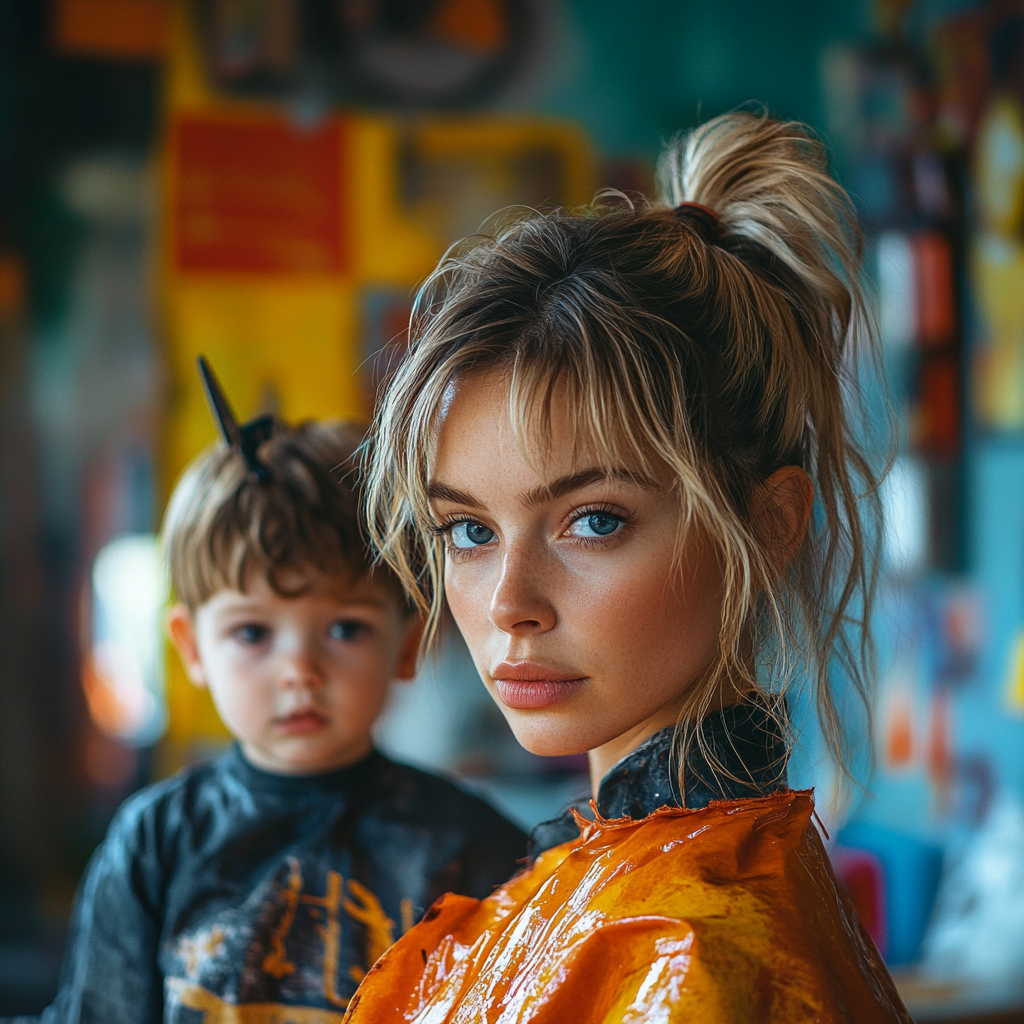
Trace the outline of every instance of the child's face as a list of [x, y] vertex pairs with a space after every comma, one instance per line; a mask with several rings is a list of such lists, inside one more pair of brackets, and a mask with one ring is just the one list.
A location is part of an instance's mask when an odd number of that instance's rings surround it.
[[193, 683], [208, 687], [223, 722], [238, 739], [247, 758], [259, 768], [283, 774], [313, 774], [352, 764], [371, 750], [370, 728], [383, 708], [392, 679], [409, 679], [414, 675], [420, 624], [404, 613], [392, 592], [363, 578], [354, 583], [320, 580], [297, 596], [280, 596], [261, 576], [252, 580], [245, 593], [226, 589], [215, 594], [192, 615], [180, 605], [171, 611], [168, 624]]
[[684, 544], [681, 564], [676, 552], [681, 509], [666, 477], [641, 484], [622, 473], [605, 472], [585, 452], [573, 462], [571, 426], [555, 412], [550, 456], [536, 470], [526, 463], [512, 432], [505, 389], [499, 378], [489, 374], [462, 382], [441, 425], [430, 483], [435, 520], [447, 528], [445, 581], [448, 602], [485, 683], [523, 746], [537, 754], [558, 755], [602, 748], [620, 757], [653, 732], [675, 722], [684, 691], [711, 666], [717, 654], [722, 613], [723, 572], [711, 545], [694, 534]]

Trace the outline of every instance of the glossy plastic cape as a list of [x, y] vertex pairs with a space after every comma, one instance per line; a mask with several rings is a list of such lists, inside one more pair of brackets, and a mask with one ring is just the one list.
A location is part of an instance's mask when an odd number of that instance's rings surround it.
[[770, 797], [715, 803], [697, 810], [663, 808], [643, 819], [581, 821], [582, 837], [543, 853], [535, 865], [481, 901], [447, 894], [375, 964], [351, 1001], [345, 1024], [568, 1024], [633, 1024], [640, 1021], [697, 1024], [793, 1024], [797, 1022], [910, 1022], [881, 958], [836, 884], [822, 843], [811, 821], [813, 805], [810, 792], [785, 791]]

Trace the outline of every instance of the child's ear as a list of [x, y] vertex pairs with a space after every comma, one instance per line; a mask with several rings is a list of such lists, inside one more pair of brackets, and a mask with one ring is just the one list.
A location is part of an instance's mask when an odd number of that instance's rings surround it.
[[763, 484], [754, 510], [761, 521], [758, 525], [765, 539], [775, 567], [779, 571], [784, 570], [796, 555], [806, 535], [814, 498], [814, 488], [809, 476], [802, 468], [795, 466], [785, 466], [775, 471]]
[[410, 616], [402, 643], [399, 659], [395, 669], [394, 678], [399, 681], [410, 681], [416, 676], [419, 652], [425, 626], [425, 617], [421, 614], [415, 614]]
[[170, 608], [166, 617], [166, 628], [180, 656], [188, 677], [195, 686], [205, 688], [207, 683], [198, 649], [193, 619], [191, 614], [185, 606], [179, 603]]

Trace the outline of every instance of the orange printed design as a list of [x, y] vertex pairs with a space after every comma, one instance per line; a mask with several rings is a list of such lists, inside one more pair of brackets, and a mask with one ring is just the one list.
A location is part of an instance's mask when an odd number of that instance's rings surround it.
[[225, 936], [224, 928], [215, 927], [210, 930], [191, 937], [182, 939], [179, 945], [179, 952], [185, 961], [187, 974], [191, 977], [196, 975], [205, 961], [217, 955], [222, 948]]
[[[343, 914], [364, 927], [366, 937], [365, 964], [372, 965], [394, 941], [394, 925], [376, 894], [356, 879], [345, 880], [339, 872], [327, 871], [324, 895], [306, 892], [301, 865], [297, 857], [286, 858], [287, 874], [282, 884], [277, 885], [269, 903], [280, 917], [269, 936], [269, 948], [260, 961], [264, 974], [279, 981], [291, 977], [290, 987], [301, 1002], [302, 974], [316, 967], [315, 938], [313, 951], [296, 929], [304, 914], [308, 914], [319, 943], [319, 995], [336, 1010], [271, 1001], [235, 1001], [205, 987], [204, 968], [216, 954], [230, 955], [241, 964], [247, 957], [225, 947], [226, 929], [218, 926], [181, 940], [176, 951], [184, 961], [186, 978], [166, 978], [166, 989], [170, 1002], [202, 1013], [203, 1024], [338, 1024], [350, 999], [339, 990], [340, 975], [358, 984], [367, 972], [356, 963], [343, 970]], [[412, 900], [403, 899], [401, 905], [403, 931], [412, 925]], [[279, 994], [273, 982], [259, 987], [268, 995]], [[307, 1001], [316, 991], [315, 986], [306, 996]], [[315, 973], [309, 980], [316, 986]]]
[[281, 978], [293, 973], [296, 969], [294, 963], [288, 959], [285, 953], [284, 940], [292, 927], [297, 909], [302, 885], [301, 869], [297, 858], [289, 857], [287, 861], [289, 868], [288, 885], [280, 890], [285, 903], [285, 911], [277, 928], [271, 936], [271, 951], [264, 957], [263, 968], [265, 972], [276, 978]]
[[323, 924], [318, 924], [316, 929], [324, 944], [322, 964], [323, 976], [323, 996], [333, 1005], [345, 1007], [348, 1001], [337, 993], [336, 986], [341, 937], [341, 929], [339, 914], [341, 905], [343, 880], [338, 872], [329, 871], [327, 878], [327, 893], [322, 897], [305, 895], [301, 897], [302, 902], [324, 909], [325, 920]]
[[349, 890], [355, 900], [345, 899], [344, 908], [350, 917], [365, 925], [367, 933], [367, 963], [372, 966], [394, 942], [394, 922], [386, 915], [378, 898], [374, 893], [355, 879], [350, 879], [348, 883]]
[[[306, 904], [317, 922], [316, 930], [323, 944], [322, 965], [322, 994], [331, 1005], [345, 1007], [349, 1001], [337, 991], [342, 935], [340, 912], [342, 907], [350, 918], [364, 925], [367, 937], [366, 962], [372, 966], [394, 941], [394, 923], [386, 914], [378, 898], [371, 890], [355, 879], [348, 880], [348, 889], [353, 899], [343, 897], [345, 881], [338, 872], [328, 870], [326, 891], [323, 897], [302, 893], [303, 882], [300, 864], [295, 857], [287, 858], [289, 870], [288, 883], [279, 890], [286, 908], [271, 938], [271, 950], [263, 960], [264, 971], [276, 978], [283, 978], [296, 970], [296, 964], [287, 957], [285, 941], [294, 924], [299, 904]], [[349, 968], [349, 976], [358, 983], [366, 973], [361, 967], [354, 965]], [[411, 901], [402, 900], [403, 919], [408, 901], [411, 918]]]
[[341, 1012], [312, 1007], [295, 1006], [276, 1003], [249, 1003], [237, 1004], [223, 999], [199, 985], [191, 984], [181, 979], [167, 979], [167, 986], [178, 1004], [189, 1009], [202, 1013], [201, 1024], [340, 1024], [344, 1017]]

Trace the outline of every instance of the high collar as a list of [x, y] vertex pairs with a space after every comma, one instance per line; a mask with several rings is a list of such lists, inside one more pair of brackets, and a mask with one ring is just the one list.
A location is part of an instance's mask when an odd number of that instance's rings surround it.
[[359, 761], [345, 767], [321, 773], [306, 775], [289, 775], [271, 772], [257, 767], [247, 760], [237, 740], [223, 755], [222, 764], [227, 773], [236, 777], [251, 791], [273, 796], [292, 798], [322, 794], [346, 795], [364, 789], [390, 762], [377, 751], [373, 750]]
[[[675, 731], [672, 727], [660, 730], [615, 764], [602, 779], [595, 803], [599, 814], [605, 818], [644, 818], [662, 806], [706, 807], [713, 800], [732, 800], [763, 795], [787, 788], [786, 762], [789, 752], [779, 724], [779, 717], [762, 697], [751, 697], [741, 703], [710, 714], [701, 723], [702, 742], [692, 741], [684, 771], [685, 801], [680, 798], [676, 758], [672, 757]], [[555, 845], [576, 838], [578, 831], [572, 811], [585, 809], [589, 802], [585, 798], [568, 807], [562, 815], [535, 828], [530, 849], [534, 856]]]

